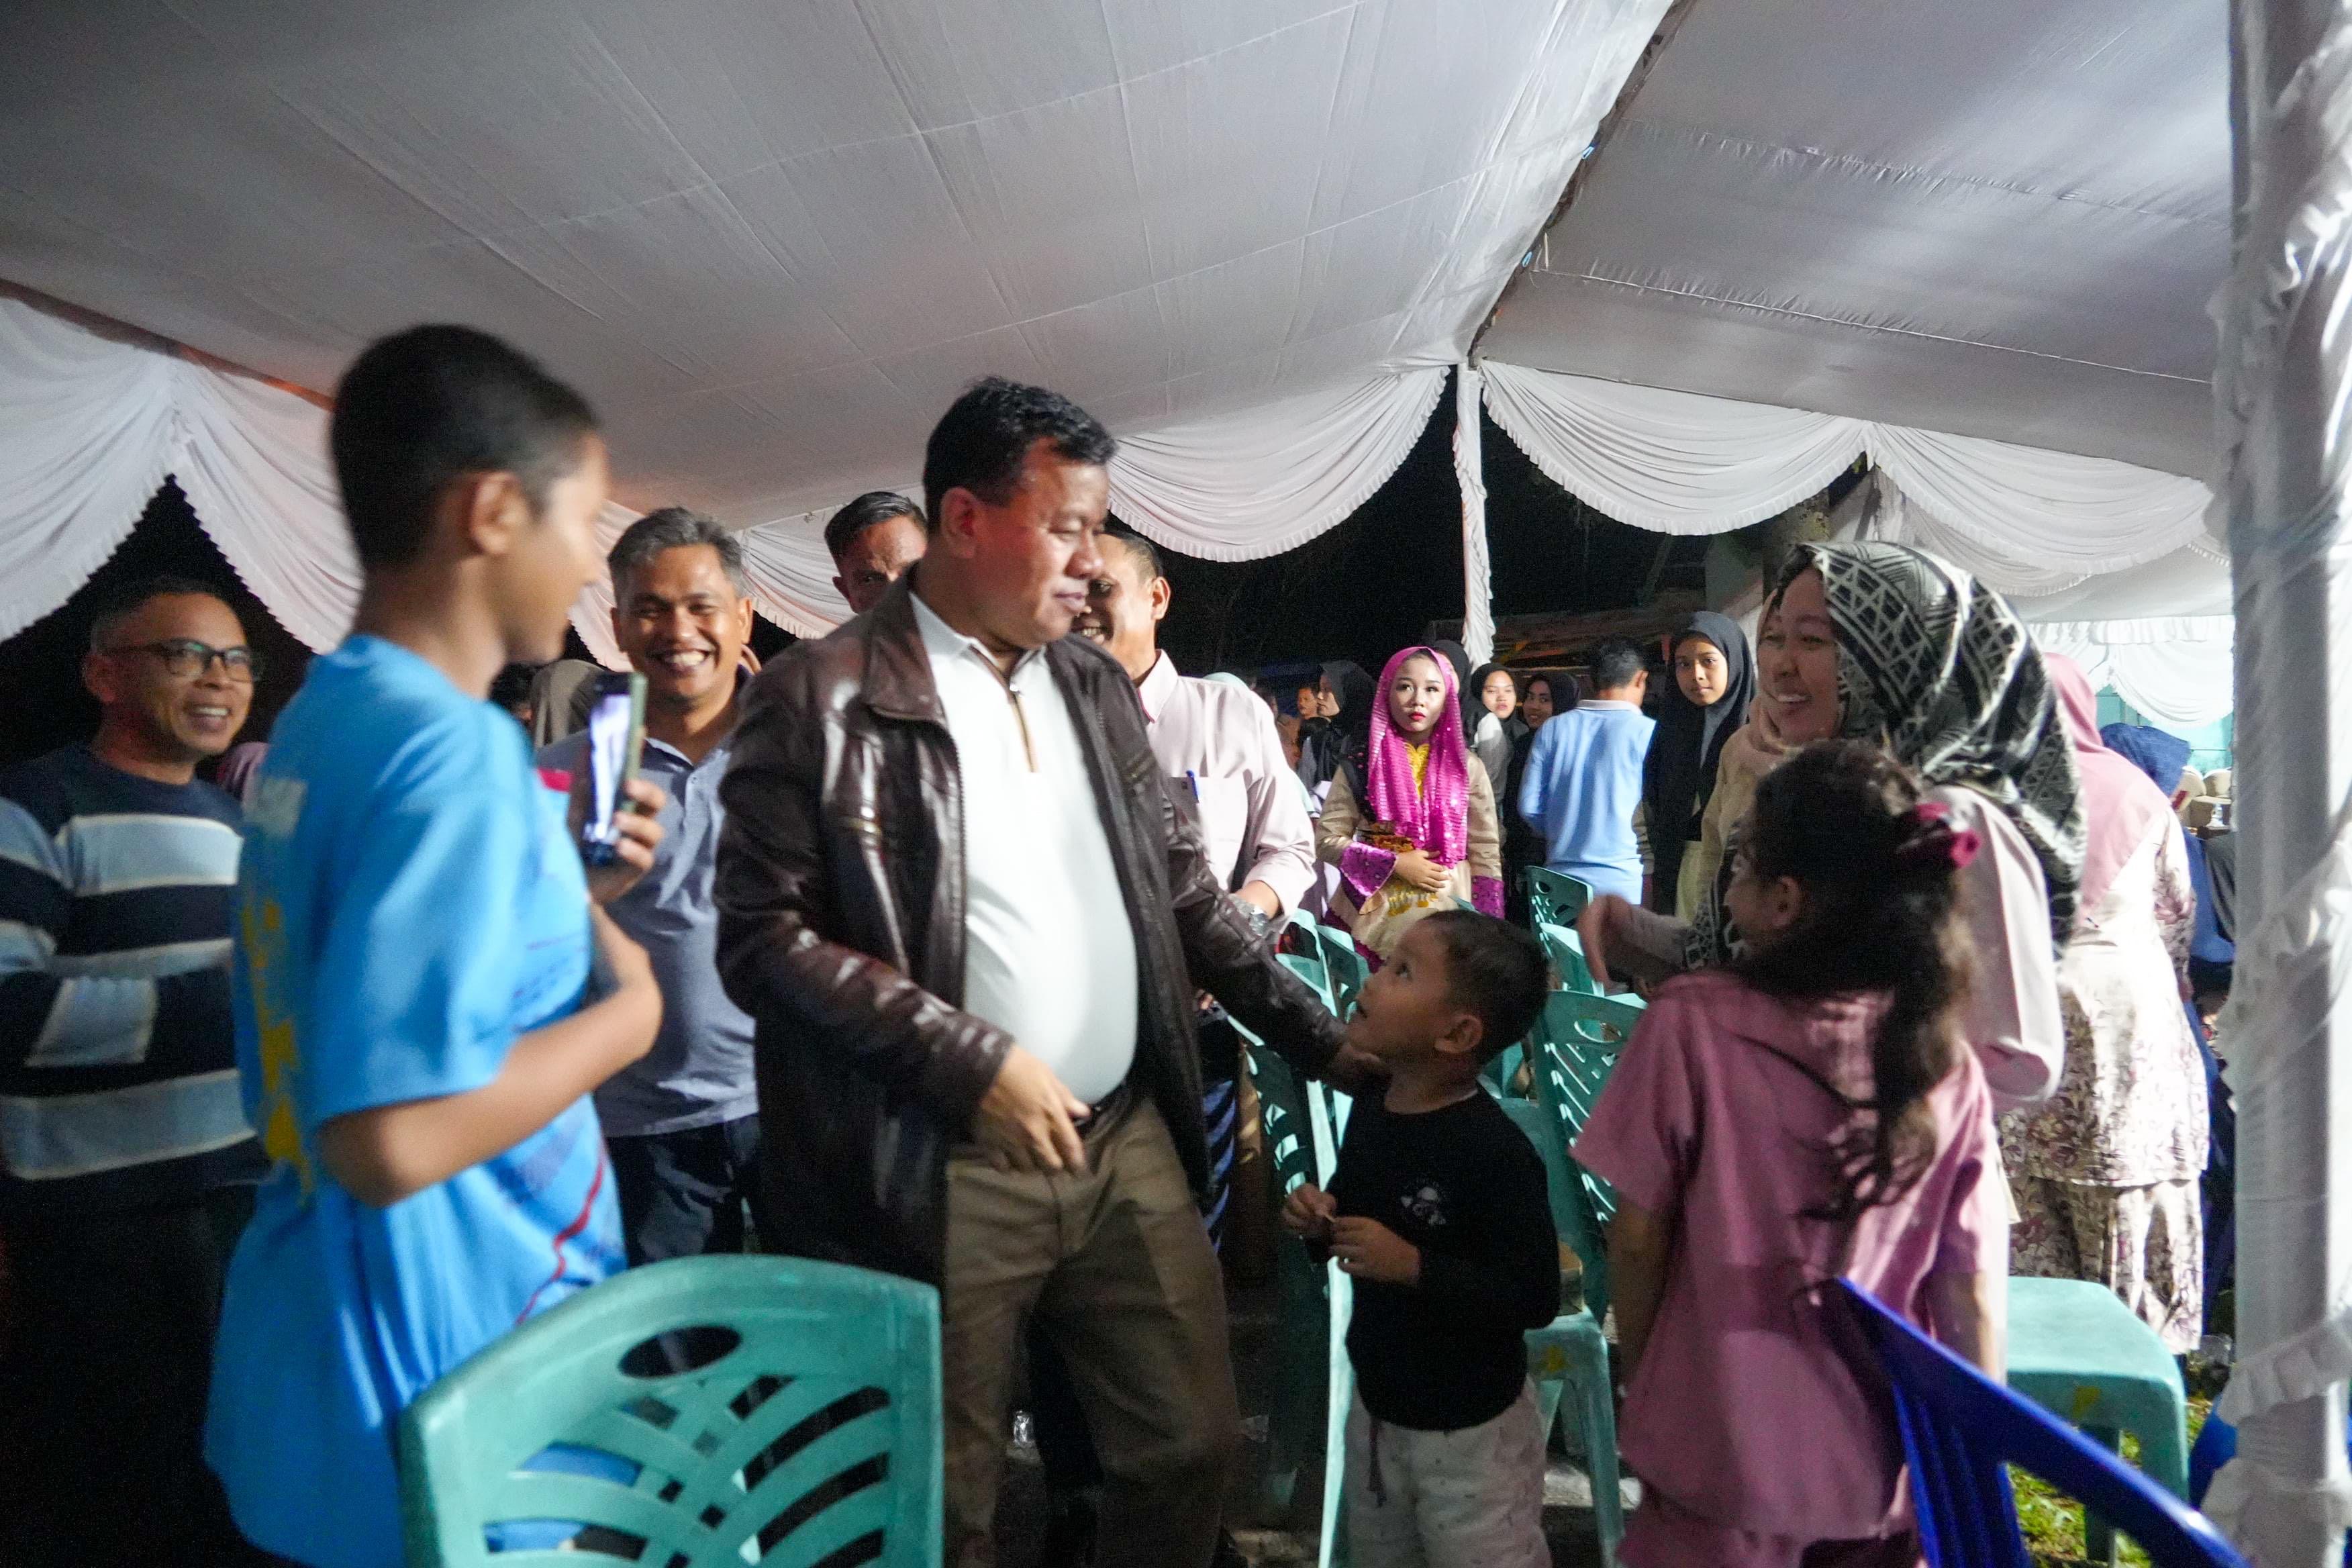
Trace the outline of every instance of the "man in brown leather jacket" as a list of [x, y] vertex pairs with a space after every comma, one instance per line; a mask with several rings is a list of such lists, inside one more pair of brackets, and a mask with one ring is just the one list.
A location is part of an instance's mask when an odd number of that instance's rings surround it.
[[930, 436], [924, 471], [929, 552], [869, 613], [776, 660], [751, 684], [722, 795], [729, 819], [718, 858], [720, 968], [730, 994], [754, 1017], [769, 1207], [783, 1250], [892, 1270], [942, 1286], [949, 1561], [961, 1567], [994, 1562], [992, 1531], [1019, 1335], [1033, 1318], [1063, 1349], [1107, 1471], [1098, 1562], [1200, 1568], [1210, 1561], [1238, 1425], [1221, 1281], [1195, 1204], [1208, 1179], [1193, 1001], [1202, 986], [1305, 1072], [1356, 1078], [1363, 1058], [1342, 1048], [1339, 1027], [1229, 901], [1195, 829], [1169, 801], [1130, 679], [1112, 657], [1069, 632], [1099, 563], [1112, 437], [1058, 395], [991, 379], [965, 392]]

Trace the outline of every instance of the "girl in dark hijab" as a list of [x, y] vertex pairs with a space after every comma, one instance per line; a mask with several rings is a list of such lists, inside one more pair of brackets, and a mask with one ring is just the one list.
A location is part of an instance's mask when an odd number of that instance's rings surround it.
[[1485, 710], [1475, 700], [1472, 679], [1472, 664], [1466, 650], [1461, 643], [1452, 640], [1439, 640], [1423, 645], [1444, 658], [1452, 667], [1457, 688], [1462, 695], [1462, 719], [1465, 742], [1474, 742], [1477, 718]]
[[1370, 728], [1375, 684], [1370, 675], [1352, 661], [1333, 661], [1323, 664], [1319, 686], [1325, 711], [1300, 726], [1298, 777], [1311, 792], [1328, 784], [1348, 754], [1362, 757]]
[[1654, 865], [1649, 908], [1688, 920], [1695, 910], [1698, 890], [1681, 891], [1681, 871], [1688, 846], [1700, 837], [1703, 815], [1712, 795], [1723, 746], [1746, 721], [1755, 690], [1755, 666], [1748, 640], [1735, 622], [1718, 613], [1705, 610], [1692, 615], [1675, 634], [1671, 652], [1675, 679], [1665, 688], [1663, 710], [1645, 760], [1643, 798]]
[[1520, 739], [1529, 733], [1528, 726], [1518, 714], [1518, 683], [1516, 675], [1501, 664], [1490, 662], [1475, 668], [1464, 689], [1463, 698], [1472, 752], [1486, 768], [1499, 803], [1509, 773], [1512, 753]]

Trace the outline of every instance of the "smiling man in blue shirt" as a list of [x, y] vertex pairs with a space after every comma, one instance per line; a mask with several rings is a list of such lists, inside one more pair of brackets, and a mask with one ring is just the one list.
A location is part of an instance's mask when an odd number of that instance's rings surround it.
[[[665, 834], [650, 873], [608, 909], [615, 923], [646, 950], [665, 996], [664, 1022], [652, 1052], [605, 1084], [595, 1096], [612, 1159], [629, 1260], [634, 1264], [744, 1248], [746, 1205], [756, 1218], [764, 1204], [757, 1178], [760, 1131], [752, 1053], [754, 1023], [724, 992], [716, 968], [717, 911], [712, 892], [717, 845], [724, 818], [719, 797], [738, 713], [737, 690], [753, 614], [739, 542], [713, 519], [679, 507], [647, 513], [625, 531], [607, 557], [615, 596], [614, 629], [620, 649], [648, 683], [643, 771], [669, 798], [660, 816]], [[583, 731], [542, 751], [541, 765], [575, 776], [584, 767], [589, 737]]]

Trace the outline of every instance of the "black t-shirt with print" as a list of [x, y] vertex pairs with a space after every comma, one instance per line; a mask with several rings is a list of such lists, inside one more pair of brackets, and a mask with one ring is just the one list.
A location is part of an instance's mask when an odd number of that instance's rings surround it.
[[1396, 1115], [1371, 1100], [1355, 1103], [1330, 1190], [1339, 1215], [1366, 1216], [1382, 1223], [1422, 1251], [1421, 1282], [1412, 1288], [1357, 1279], [1348, 1344], [1360, 1394], [1371, 1414], [1386, 1423], [1421, 1430], [1456, 1430], [1493, 1420], [1517, 1399], [1528, 1375], [1524, 1332], [1550, 1323], [1560, 1300], [1559, 1259], [1542, 1162], [1516, 1124], [1483, 1089], [1456, 1104], [1424, 1113]]

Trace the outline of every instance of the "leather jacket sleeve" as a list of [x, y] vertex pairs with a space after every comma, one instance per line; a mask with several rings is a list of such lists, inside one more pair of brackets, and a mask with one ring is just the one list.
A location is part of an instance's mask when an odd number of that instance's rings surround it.
[[845, 907], [862, 889], [834, 886], [832, 835], [876, 826], [874, 805], [827, 776], [844, 764], [819, 688], [829, 677], [819, 660], [787, 657], [751, 683], [720, 793], [728, 815], [717, 858], [715, 895], [719, 910], [719, 964], [726, 992], [759, 1023], [763, 1050], [772, 1034], [797, 1049], [827, 1053], [892, 1090], [919, 1096], [955, 1128], [966, 1127], [1012, 1044], [1010, 1035], [943, 1000], [858, 943], [884, 946], [893, 923], [886, 912]]
[[1306, 1075], [1319, 1076], [1341, 1045], [1345, 1029], [1310, 989], [1278, 963], [1273, 942], [1257, 935], [1211, 866], [1198, 826], [1176, 806], [1151, 756], [1138, 710], [1134, 736], [1118, 735], [1122, 745], [1139, 746], [1154, 785], [1148, 801], [1158, 806], [1169, 851], [1168, 873], [1177, 929], [1192, 978], [1250, 1030]]

